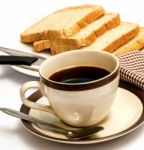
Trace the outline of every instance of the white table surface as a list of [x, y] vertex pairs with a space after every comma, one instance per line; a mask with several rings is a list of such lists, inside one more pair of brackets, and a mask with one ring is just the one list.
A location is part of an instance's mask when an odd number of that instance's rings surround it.
[[[116, 12], [120, 13], [121, 19], [128, 22], [134, 22], [144, 26], [144, 10], [143, 0], [106, 0], [0, 0], [0, 46], [19, 49], [24, 49], [28, 51], [32, 51], [32, 48], [23, 44], [19, 42], [19, 34], [28, 26], [32, 24], [48, 14], [56, 10], [65, 6], [81, 4], [98, 4], [103, 6], [109, 12]], [[10, 117], [0, 112], [0, 149], [9, 150], [9, 149], [24, 150], [48, 150], [46, 149], [55, 150], [74, 150], [72, 149], [79, 150], [96, 150], [131, 150], [142, 149], [144, 146], [144, 126], [142, 126], [133, 132], [127, 135], [117, 139], [111, 141], [98, 144], [86, 145], [74, 145], [62, 144], [45, 140], [42, 139], [33, 135], [26, 130], [18, 119]], [[19, 92], [20, 86], [25, 82], [33, 80], [40, 80], [37, 78], [28, 76], [18, 72], [13, 69], [9, 66], [4, 66], [0, 65], [0, 107], [8, 107], [13, 108], [17, 110], [21, 107], [22, 103], [20, 99]]]

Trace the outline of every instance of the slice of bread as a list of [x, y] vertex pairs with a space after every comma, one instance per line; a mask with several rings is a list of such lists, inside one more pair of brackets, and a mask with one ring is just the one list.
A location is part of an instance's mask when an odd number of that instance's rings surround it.
[[[95, 40], [90, 46], [87, 46], [79, 49], [84, 50], [90, 50], [88, 49], [95, 50], [102, 50], [107, 51], [112, 53], [113, 52], [118, 48], [124, 44], [126, 43], [137, 35], [139, 30], [139, 26], [136, 24], [132, 23], [122, 22], [120, 25], [108, 31]], [[53, 47], [51, 48], [52, 54], [57, 54], [68, 50], [72, 50], [75, 48], [71, 47]]]
[[107, 13], [87, 26], [81, 30], [76, 34], [67, 38], [63, 39], [44, 40], [43, 40], [36, 42], [34, 42], [34, 48], [36, 51], [40, 51], [48, 48], [57, 46], [58, 47], [65, 47], [65, 46], [69, 47], [73, 46], [73, 48], [79, 48], [83, 46], [87, 46], [93, 43], [97, 37], [98, 37], [104, 33], [108, 30], [115, 27], [120, 24], [120, 19], [119, 14], [113, 13]]
[[81, 6], [74, 6], [65, 8], [54, 13], [46, 17], [33, 25], [27, 29], [22, 33], [21, 34], [21, 41], [24, 42], [31, 42], [38, 41], [44, 39], [57, 39], [66, 37], [71, 36], [75, 34], [80, 31], [83, 27], [87, 26], [88, 24], [92, 22], [96, 19], [104, 14], [104, 10], [103, 7], [99, 6], [91, 5], [83, 5]]
[[127, 53], [128, 52], [139, 49], [142, 49], [144, 46], [144, 28], [140, 28], [140, 30], [137, 36], [124, 45], [117, 49], [113, 54], [117, 56], [120, 56]]

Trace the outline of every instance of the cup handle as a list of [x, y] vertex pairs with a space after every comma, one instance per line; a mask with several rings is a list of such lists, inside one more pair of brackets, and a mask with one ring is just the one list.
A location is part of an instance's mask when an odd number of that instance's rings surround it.
[[36, 88], [39, 89], [42, 94], [42, 95], [46, 97], [44, 86], [41, 82], [37, 81], [30, 81], [25, 83], [21, 86], [20, 91], [20, 95], [22, 100], [25, 106], [26, 105], [28, 107], [43, 111], [51, 113], [55, 115], [56, 115], [55, 111], [52, 109], [50, 105], [39, 104], [31, 101], [25, 97], [25, 95], [26, 91], [27, 91], [32, 88]]

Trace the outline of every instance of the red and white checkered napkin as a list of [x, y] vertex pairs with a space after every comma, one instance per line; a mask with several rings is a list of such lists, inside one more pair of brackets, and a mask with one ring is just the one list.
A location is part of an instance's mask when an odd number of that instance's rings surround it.
[[144, 51], [135, 50], [137, 51], [133, 51], [119, 57], [120, 67], [120, 76], [121, 80], [123, 80], [131, 83], [137, 86], [143, 90], [144, 90]]

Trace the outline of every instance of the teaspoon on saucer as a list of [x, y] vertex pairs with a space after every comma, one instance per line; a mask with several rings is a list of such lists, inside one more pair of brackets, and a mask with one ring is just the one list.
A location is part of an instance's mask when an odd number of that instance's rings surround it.
[[94, 126], [85, 127], [81, 128], [73, 129], [69, 130], [71, 129], [66, 129], [59, 126], [54, 125], [40, 120], [28, 115], [18, 111], [8, 108], [0, 108], [1, 111], [5, 113], [14, 117], [29, 121], [35, 123], [40, 124], [45, 126], [54, 132], [59, 133], [65, 135], [68, 139], [75, 140], [86, 138], [93, 135], [94, 134], [104, 129], [103, 127], [94, 125]]

